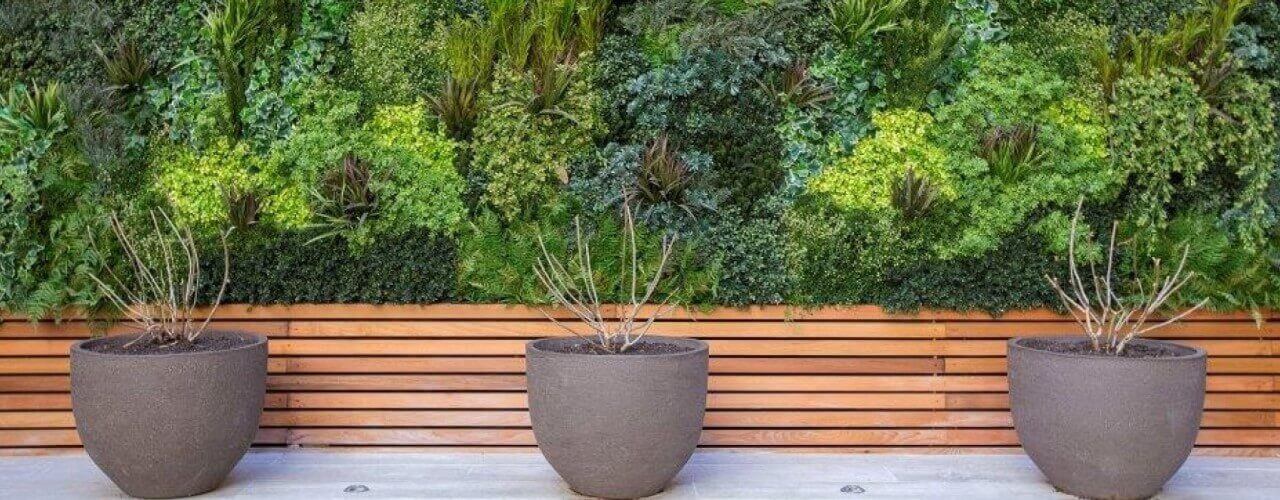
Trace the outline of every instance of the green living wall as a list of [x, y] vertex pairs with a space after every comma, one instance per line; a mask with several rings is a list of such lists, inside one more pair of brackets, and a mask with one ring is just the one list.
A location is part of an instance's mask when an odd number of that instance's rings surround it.
[[[662, 295], [691, 304], [866, 303], [907, 310], [928, 307], [1000, 311], [1055, 303], [1043, 276], [1063, 274], [1071, 218], [1080, 199], [1088, 234], [1105, 235], [1115, 220], [1124, 240], [1120, 274], [1144, 277], [1152, 257], [1175, 262], [1185, 246], [1197, 277], [1180, 299], [1208, 297], [1219, 310], [1280, 307], [1280, 198], [1277, 97], [1280, 93], [1280, 7], [1272, 0], [637, 0], [6, 0], [0, 11], [0, 309], [45, 316], [66, 306], [102, 307], [90, 275], [123, 266], [104, 229], [111, 212], [142, 231], [153, 209], [163, 209], [197, 235], [210, 275], [222, 271], [218, 235], [230, 227], [231, 302], [548, 302], [530, 269], [542, 250], [574, 255], [576, 219], [592, 244], [600, 282], [620, 274], [623, 206], [635, 211], [645, 266], [654, 267], [657, 243], [665, 234], [679, 237]], [[1100, 256], [1098, 244], [1084, 244], [1086, 258]]]

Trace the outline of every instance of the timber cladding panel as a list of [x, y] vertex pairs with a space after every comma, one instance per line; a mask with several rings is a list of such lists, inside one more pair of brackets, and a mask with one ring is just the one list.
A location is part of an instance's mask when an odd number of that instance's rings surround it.
[[[1018, 446], [1008, 410], [1003, 342], [1011, 336], [1079, 333], [1074, 321], [1043, 311], [1013, 312], [998, 318], [976, 313], [924, 312], [908, 316], [890, 315], [873, 306], [811, 309], [772, 307], [679, 312], [658, 323], [652, 333], [702, 338], [710, 343], [712, 357], [707, 419], [701, 443], [707, 447], [768, 447], [864, 451], [1003, 450]], [[269, 394], [258, 441], [261, 445], [343, 446], [528, 447], [535, 445], [525, 409], [523, 346], [528, 339], [563, 334], [535, 308], [446, 304], [422, 306], [327, 305], [271, 306], [223, 306], [214, 326], [270, 335]], [[1165, 329], [1154, 337], [1205, 347], [1210, 355], [1205, 421], [1198, 442], [1201, 453], [1264, 455], [1280, 454], [1280, 324], [1258, 324], [1247, 314], [1205, 314]], [[33, 322], [13, 317], [0, 324], [0, 454], [79, 445], [70, 408], [67, 350], [70, 342], [90, 336], [90, 324], [79, 319]]]

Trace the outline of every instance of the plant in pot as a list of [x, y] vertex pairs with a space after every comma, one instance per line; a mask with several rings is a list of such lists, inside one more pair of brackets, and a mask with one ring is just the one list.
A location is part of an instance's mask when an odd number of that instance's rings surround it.
[[225, 232], [221, 236], [223, 255], [222, 280], [211, 306], [201, 315], [197, 308], [200, 286], [200, 258], [191, 232], [175, 224], [163, 211], [149, 215], [149, 234], [131, 234], [114, 214], [109, 225], [127, 267], [117, 272], [109, 267], [99, 276], [92, 276], [103, 293], [141, 333], [96, 338], [76, 343], [70, 347], [72, 405], [77, 431], [90, 458], [124, 493], [139, 498], [168, 498], [190, 496], [213, 490], [222, 482], [250, 446], [256, 434], [264, 400], [268, 342], [261, 336], [208, 328], [228, 282], [229, 262]]
[[1185, 270], [1187, 250], [1172, 272], [1164, 272], [1156, 259], [1148, 282], [1134, 277], [1132, 290], [1118, 290], [1115, 276], [1116, 224], [1112, 228], [1101, 274], [1096, 264], [1088, 265], [1088, 276], [1081, 272], [1075, 243], [1080, 212], [1079, 207], [1071, 225], [1069, 249], [1069, 279], [1064, 283], [1049, 277], [1049, 283], [1085, 333], [1085, 337], [1022, 337], [1008, 342], [1008, 371], [1010, 402], [1015, 428], [1024, 450], [1055, 487], [1063, 492], [1087, 498], [1123, 499], [1152, 497], [1177, 472], [1192, 450], [1200, 426], [1205, 397], [1206, 355], [1202, 349], [1140, 337], [1183, 318], [1204, 304], [1204, 300], [1187, 309], [1158, 318], [1162, 308], [1194, 274]]
[[700, 438], [705, 410], [708, 368], [708, 345], [700, 340], [645, 335], [655, 321], [674, 308], [665, 300], [655, 306], [646, 306], [654, 297], [675, 244], [675, 237], [663, 237], [659, 261], [648, 278], [640, 258], [632, 212], [624, 206], [623, 265], [619, 295], [626, 297], [609, 306], [602, 303], [597, 271], [592, 268], [592, 251], [579, 223], [575, 220], [576, 254], [565, 262], [548, 252], [545, 242], [540, 239], [542, 255], [533, 270], [557, 304], [574, 315], [589, 330], [585, 334], [547, 314], [548, 318], [573, 335], [536, 340], [526, 345], [529, 408], [535, 437], [542, 454], [574, 491], [586, 495], [608, 498], [639, 498], [659, 493], [689, 460]]

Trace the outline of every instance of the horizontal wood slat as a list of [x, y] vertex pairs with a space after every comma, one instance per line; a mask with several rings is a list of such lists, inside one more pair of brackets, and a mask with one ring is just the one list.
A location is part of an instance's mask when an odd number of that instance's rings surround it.
[[[741, 309], [681, 310], [657, 323], [652, 333], [703, 338], [712, 346], [710, 389], [703, 447], [779, 447], [832, 450], [967, 448], [973, 451], [1017, 447], [1008, 408], [1004, 341], [1012, 336], [1078, 335], [1076, 323], [1049, 311], [1018, 311], [996, 318], [981, 312], [924, 311], [904, 316], [868, 306], [804, 308], [766, 306]], [[347, 446], [526, 447], [535, 445], [528, 420], [523, 353], [527, 339], [566, 334], [535, 307], [443, 304], [420, 306], [358, 305], [222, 306], [213, 325], [271, 336], [268, 388], [258, 445]], [[1205, 419], [1198, 443], [1201, 453], [1280, 454], [1280, 322], [1258, 322], [1248, 313], [1199, 313], [1155, 336], [1205, 348], [1210, 355]], [[71, 343], [95, 334], [134, 332], [127, 325], [90, 322], [69, 312], [57, 321], [28, 322], [17, 316], [0, 316], [0, 448], [14, 452], [80, 445], [70, 407], [67, 350]], [[570, 319], [564, 311], [552, 309], [551, 316]], [[1270, 311], [1262, 319], [1280, 319]]]

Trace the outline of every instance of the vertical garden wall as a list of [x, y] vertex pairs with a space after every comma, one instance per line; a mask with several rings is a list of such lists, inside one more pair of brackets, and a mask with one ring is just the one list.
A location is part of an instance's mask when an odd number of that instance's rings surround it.
[[217, 241], [227, 227], [232, 269], [226, 303], [547, 302], [531, 271], [541, 237], [551, 252], [569, 252], [575, 217], [594, 244], [604, 282], [619, 263], [621, 207], [637, 211], [644, 240], [679, 235], [672, 275], [662, 293], [677, 302], [700, 305], [873, 303], [895, 310], [925, 308], [1004, 310], [1043, 306], [1055, 300], [1043, 277], [1062, 273], [1070, 216], [1080, 199], [1090, 232], [1106, 232], [1114, 219], [1128, 245], [1120, 273], [1147, 277], [1149, 256], [1174, 261], [1186, 247], [1197, 279], [1182, 292], [1184, 302], [1209, 297], [1217, 309], [1260, 310], [1280, 304], [1276, 109], [1280, 88], [1280, 6], [1266, 0], [1008, 0], [230, 0], [131, 1], [10, 0], [0, 10], [0, 310], [45, 317], [68, 306], [101, 310], [103, 300], [88, 276], [122, 264], [103, 228], [112, 211], [134, 227], [146, 227], [152, 210], [164, 210], [202, 239], [211, 274], [222, 270]]

